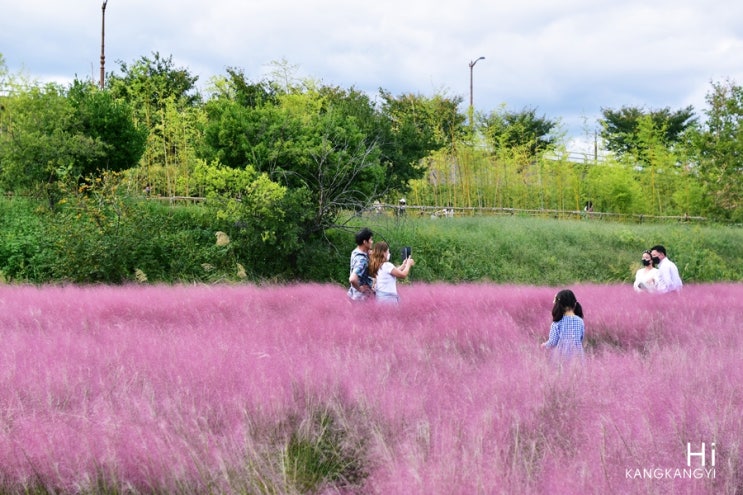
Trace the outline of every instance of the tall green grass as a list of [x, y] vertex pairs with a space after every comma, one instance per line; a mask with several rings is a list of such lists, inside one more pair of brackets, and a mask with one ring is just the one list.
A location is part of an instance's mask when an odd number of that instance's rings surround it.
[[334, 275], [340, 280], [347, 276], [347, 257], [354, 245], [352, 232], [356, 227], [369, 226], [375, 233], [375, 240], [386, 240], [394, 253], [402, 246], [411, 246], [416, 263], [411, 276], [412, 280], [460, 282], [477, 281], [542, 285], [555, 285], [579, 282], [610, 283], [632, 281], [643, 250], [663, 243], [685, 282], [743, 281], [743, 230], [736, 227], [679, 223], [675, 224], [625, 224], [594, 220], [551, 219], [517, 216], [468, 217], [436, 219], [417, 217], [397, 218], [383, 216], [354, 220], [348, 230], [331, 233], [332, 244], [346, 248], [334, 262], [340, 267]]
[[[0, 198], [0, 281], [42, 283], [64, 282], [87, 283], [119, 283], [145, 279], [151, 283], [275, 281], [296, 280], [346, 284], [354, 232], [364, 225], [373, 228], [376, 240], [388, 241], [396, 258], [402, 246], [411, 246], [416, 263], [410, 281], [482, 282], [552, 285], [580, 282], [607, 283], [632, 282], [642, 251], [656, 244], [664, 244], [685, 282], [743, 281], [743, 231], [740, 227], [686, 223], [625, 224], [596, 219], [575, 220], [516, 216], [478, 216], [433, 219], [411, 213], [403, 217], [384, 216], [352, 217], [344, 226], [326, 232], [322, 238], [307, 242], [299, 252], [289, 252], [266, 242], [235, 223], [227, 222], [207, 206], [168, 206], [146, 201], [125, 201], [116, 208], [80, 211], [72, 206], [52, 214], [31, 200]], [[225, 232], [233, 242], [222, 246], [215, 243], [217, 232]]]

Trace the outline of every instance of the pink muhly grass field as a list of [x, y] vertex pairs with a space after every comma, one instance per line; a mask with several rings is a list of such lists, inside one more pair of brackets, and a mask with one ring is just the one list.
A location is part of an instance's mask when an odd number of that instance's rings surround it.
[[680, 295], [652, 296], [635, 294], [630, 286], [571, 285], [585, 311], [587, 357], [584, 366], [556, 366], [539, 344], [547, 338], [556, 288], [484, 285], [405, 284], [400, 287], [400, 307], [348, 303], [344, 288], [331, 285], [250, 286], [0, 287], [0, 491], [220, 493], [524, 494], [561, 493], [737, 494], [743, 492], [743, 368], [741, 364], [743, 284], [688, 285]]

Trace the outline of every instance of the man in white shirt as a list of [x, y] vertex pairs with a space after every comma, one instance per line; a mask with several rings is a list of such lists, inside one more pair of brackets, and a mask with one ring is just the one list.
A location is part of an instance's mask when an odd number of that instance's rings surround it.
[[656, 263], [659, 270], [658, 277], [656, 284], [656, 292], [660, 293], [677, 292], [681, 290], [683, 285], [677, 266], [671, 260], [666, 257], [666, 250], [664, 246], [660, 245], [655, 245], [651, 250], [651, 256], [654, 263]]

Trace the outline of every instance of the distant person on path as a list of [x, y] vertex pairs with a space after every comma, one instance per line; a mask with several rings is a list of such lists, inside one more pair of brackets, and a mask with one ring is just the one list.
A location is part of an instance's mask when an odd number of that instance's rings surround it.
[[373, 295], [372, 287], [373, 281], [368, 272], [369, 258], [369, 253], [373, 244], [373, 234], [371, 230], [367, 228], [362, 228], [355, 236], [355, 240], [357, 247], [352, 251], [350, 259], [350, 272], [349, 279], [350, 287], [347, 293], [350, 299], [355, 301], [367, 299]]
[[657, 291], [657, 283], [659, 276], [659, 270], [654, 266], [650, 250], [643, 251], [641, 261], [643, 266], [636, 271], [633, 287], [636, 292], [644, 292], [653, 293]]
[[553, 358], [558, 358], [562, 360], [570, 360], [577, 357], [582, 361], [584, 357], [583, 341], [585, 330], [582, 307], [571, 290], [566, 289], [558, 292], [555, 297], [552, 312], [552, 321], [548, 340], [542, 344], [545, 349], [553, 349]]
[[584, 208], [584, 212], [586, 219], [590, 219], [592, 215], [593, 209], [593, 205], [592, 201], [587, 201], [585, 204]]
[[369, 275], [376, 278], [375, 286], [376, 302], [399, 304], [399, 297], [396, 286], [398, 278], [403, 279], [407, 277], [412, 267], [415, 263], [412, 257], [407, 257], [400, 266], [395, 267], [393, 263], [389, 261], [390, 257], [389, 245], [385, 242], [381, 241], [374, 245], [371, 253], [369, 265]]
[[653, 262], [657, 265], [659, 272], [656, 287], [658, 293], [680, 292], [683, 286], [677, 266], [667, 257], [664, 245], [657, 245], [651, 248], [651, 254]]

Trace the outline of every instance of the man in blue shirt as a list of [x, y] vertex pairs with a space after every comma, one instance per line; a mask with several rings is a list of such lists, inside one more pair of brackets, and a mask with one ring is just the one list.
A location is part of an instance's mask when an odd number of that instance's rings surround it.
[[348, 295], [351, 300], [363, 300], [373, 295], [372, 286], [373, 280], [368, 273], [368, 266], [369, 260], [368, 256], [373, 244], [373, 233], [369, 228], [364, 228], [356, 234], [355, 239], [357, 246], [351, 254], [350, 263], [350, 271], [349, 282], [351, 286], [348, 291]]

